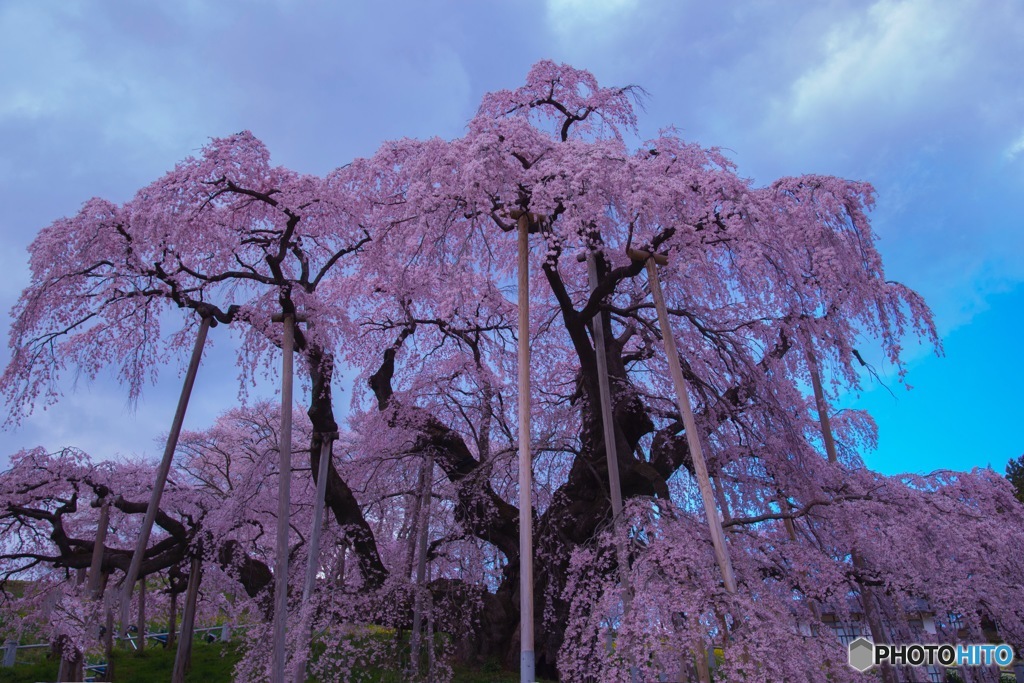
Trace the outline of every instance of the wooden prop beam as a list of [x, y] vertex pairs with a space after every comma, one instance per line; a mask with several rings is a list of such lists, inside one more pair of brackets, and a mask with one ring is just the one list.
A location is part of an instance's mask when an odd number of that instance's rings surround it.
[[[410, 672], [414, 680], [419, 680], [419, 669], [424, 607], [428, 602], [423, 594], [426, 575], [432, 489], [434, 462], [434, 454], [429, 453], [423, 465], [420, 480], [421, 501], [417, 523], [417, 563], [415, 581], [416, 588], [412, 629], [410, 640]], [[432, 648], [432, 642], [427, 646]]]
[[146, 591], [145, 578], [138, 580], [139, 588], [139, 602], [137, 628], [138, 638], [138, 651], [142, 653], [145, 649], [146, 639]]
[[532, 470], [530, 414], [529, 281], [529, 249], [528, 238], [530, 223], [528, 214], [521, 214], [518, 218], [518, 383], [519, 398], [518, 405], [519, 472], [520, 590], [520, 638], [521, 642], [520, 683], [534, 683], [535, 679], [532, 512]]
[[827, 458], [830, 463], [837, 463], [837, 452], [830, 422], [827, 402], [825, 398], [818, 363], [811, 344], [811, 336], [808, 332], [807, 336], [806, 358], [811, 376], [813, 392]]
[[[603, 431], [609, 480], [609, 488], [615, 534], [615, 541], [620, 579], [623, 591], [624, 612], [628, 613], [631, 603], [632, 595], [629, 577], [629, 568], [627, 544], [628, 538], [622, 514], [623, 506], [611, 394], [604, 331], [604, 313], [599, 310], [592, 323], [596, 356]], [[599, 281], [595, 256], [591, 253], [585, 257], [588, 265], [589, 284], [592, 293], [597, 289]]]
[[172, 674], [172, 683], [185, 683], [185, 676], [191, 664], [191, 656], [197, 600], [201, 581], [202, 561], [202, 550], [201, 545], [196, 551], [191, 560], [189, 580], [186, 592], [186, 600], [182, 618], [181, 631], [177, 646], [176, 654]]
[[706, 515], [716, 559], [720, 569], [726, 589], [729, 593], [735, 593], [737, 589], [736, 581], [724, 535], [722, 524], [716, 502], [695, 420], [681, 368], [678, 353], [657, 271], [657, 255], [652, 255], [648, 252], [637, 252], [644, 255], [652, 294], [657, 311], [665, 349], [679, 409], [682, 417], [696, 477]]
[[[813, 350], [813, 334], [805, 329], [806, 357], [811, 377], [817, 413], [828, 462], [837, 464], [837, 451], [828, 413], [828, 405], [824, 395], [819, 366]], [[882, 621], [878, 613], [872, 587], [858, 583], [865, 616], [872, 638], [876, 643], [888, 640]], [[883, 683], [897, 683], [896, 673], [891, 665], [885, 664], [880, 668]], [[851, 553], [852, 564], [859, 570], [866, 570], [866, 562], [858, 549], [854, 548]]]
[[161, 461], [158, 466], [151, 496], [128, 571], [123, 582], [120, 621], [122, 631], [126, 632], [129, 624], [131, 597], [139, 574], [174, 454], [180, 434], [190, 397], [195, 381], [208, 331], [215, 321], [210, 317], [204, 317], [201, 321], [183, 386]]
[[[302, 598], [303, 609], [308, 605], [314, 589], [316, 576], [319, 565], [319, 558], [328, 471], [328, 466], [331, 456], [331, 442], [339, 437], [337, 431], [322, 435], [320, 458], [318, 472], [313, 524], [309, 544], [308, 559]], [[296, 683], [300, 683], [306, 679], [307, 656], [297, 658], [294, 679]], [[301, 628], [301, 636], [298, 642], [301, 649], [305, 641], [309, 636], [309, 627], [311, 616], [304, 618]]]
[[[610, 385], [604, 331], [604, 313], [599, 310], [592, 321], [598, 376], [602, 423], [609, 480], [609, 488], [613, 519], [614, 542], [623, 602], [623, 618], [630, 613], [632, 605], [632, 593], [629, 570], [628, 533], [622, 513], [623, 507], [612, 401], [610, 393]], [[599, 280], [595, 256], [592, 251], [586, 255], [589, 283], [592, 294], [598, 288]], [[637, 670], [631, 661], [630, 673], [631, 681], [637, 681]]]
[[109, 494], [103, 500], [100, 509], [96, 536], [89, 573], [88, 593], [92, 600], [99, 600], [103, 591], [102, 562], [105, 541], [109, 524]]
[[282, 319], [284, 325], [282, 344], [283, 359], [282, 372], [281, 425], [279, 440], [279, 496], [276, 551], [274, 572], [275, 576], [275, 603], [273, 625], [272, 683], [285, 683], [286, 643], [286, 632], [288, 613], [288, 547], [290, 502], [292, 426], [294, 329], [295, 317], [288, 312]]

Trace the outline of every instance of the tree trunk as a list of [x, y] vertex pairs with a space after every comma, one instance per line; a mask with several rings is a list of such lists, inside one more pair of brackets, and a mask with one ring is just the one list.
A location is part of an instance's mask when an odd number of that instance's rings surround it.
[[[388, 571], [380, 557], [373, 531], [367, 522], [353, 492], [341, 476], [331, 459], [328, 463], [325, 503], [326, 508], [330, 509], [340, 527], [345, 529], [347, 545], [351, 546], [356, 563], [368, 589], [382, 586], [388, 575]], [[334, 358], [323, 349], [304, 341], [303, 352], [311, 381], [311, 402], [307, 413], [310, 419], [313, 430], [309, 453], [312, 467], [315, 454], [320, 452], [325, 435], [338, 432], [338, 425], [334, 417], [331, 384], [334, 366]]]

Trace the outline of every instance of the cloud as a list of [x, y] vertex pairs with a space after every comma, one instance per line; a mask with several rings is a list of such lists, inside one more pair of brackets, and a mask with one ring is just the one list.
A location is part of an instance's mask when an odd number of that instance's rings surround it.
[[597, 39], [607, 38], [617, 33], [623, 26], [623, 22], [637, 11], [639, 4], [638, 0], [547, 0], [546, 9], [546, 18], [549, 29], [563, 39], [571, 39], [575, 42], [590, 43]]
[[1018, 3], [996, 0], [983, 6], [940, 0], [878, 0], [866, 8], [854, 5], [834, 14], [820, 32], [793, 38], [801, 49], [802, 65], [773, 95], [763, 129], [784, 138], [801, 154], [820, 146], [824, 140], [846, 138], [847, 146], [860, 145], [865, 151], [902, 144], [906, 148], [947, 144], [972, 148], [980, 155], [996, 155], [1003, 151], [1009, 128], [1017, 131], [1024, 108], [1019, 76], [1012, 66], [1024, 60], [1024, 13]]
[[1024, 151], [1024, 131], [1022, 131], [1020, 135], [1006, 150], [1006, 158], [1012, 161]]
[[967, 5], [920, 0], [882, 0], [873, 5], [861, 16], [834, 25], [825, 37], [823, 59], [799, 77], [793, 85], [788, 103], [791, 117], [799, 121], [814, 120], [839, 110], [854, 107], [869, 101], [897, 112], [914, 106], [921, 98], [940, 91], [943, 86], [957, 80], [969, 64], [969, 54], [956, 29], [965, 24], [963, 15], [970, 10]]
[[7, 28], [5, 40], [0, 46], [0, 62], [19, 66], [0, 72], [0, 90], [6, 94], [0, 101], [0, 125], [31, 120], [52, 127], [59, 120], [92, 120], [95, 133], [105, 142], [119, 144], [130, 137], [136, 147], [141, 139], [170, 150], [193, 138], [208, 112], [191, 89], [174, 87], [173, 80], [193, 68], [187, 52], [175, 55], [173, 68], [153, 68], [145, 52], [132, 49], [147, 41], [174, 48], [173, 25], [166, 16], [149, 16], [152, 26], [165, 27], [164, 36], [155, 27], [143, 31], [126, 24], [133, 12], [117, 14], [117, 21], [76, 4], [48, 5], [14, 2], [0, 10], [0, 20]]

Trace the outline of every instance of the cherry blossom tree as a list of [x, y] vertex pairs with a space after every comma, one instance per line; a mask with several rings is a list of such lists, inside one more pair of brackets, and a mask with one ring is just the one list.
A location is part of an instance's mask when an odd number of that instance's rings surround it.
[[[863, 348], [874, 345], [902, 375], [903, 344], [913, 340], [939, 348], [930, 312], [914, 291], [886, 278], [868, 216], [875, 197], [869, 184], [822, 176], [783, 178], [760, 188], [741, 176], [723, 152], [688, 143], [674, 129], [635, 145], [637, 87], [604, 88], [587, 72], [545, 61], [533, 66], [523, 87], [487, 94], [461, 139], [398, 140], [319, 179], [270, 165], [267, 149], [247, 132], [215, 141], [123, 205], [92, 199], [78, 215], [45, 228], [31, 247], [33, 280], [17, 304], [3, 389], [14, 418], [57, 397], [61, 373], [73, 367], [90, 377], [112, 365], [131, 397], [182, 347], [201, 317], [239, 330], [242, 380], [271, 365], [282, 336], [271, 315], [299, 311], [309, 322], [296, 333], [309, 422], [298, 429], [310, 470], [293, 511], [294, 553], [300, 558], [322, 443], [331, 439], [326, 501], [332, 517], [318, 561], [323, 590], [291, 617], [312, 619], [321, 629], [377, 625], [409, 629], [416, 605], [430, 604], [427, 624], [460, 635], [460, 655], [516, 661], [519, 615], [519, 522], [515, 272], [517, 223], [524, 219], [531, 233], [530, 330], [537, 671], [551, 678], [618, 681], [630, 675], [697, 675], [706, 647], [722, 648], [728, 678], [743, 680], [858, 680], [829, 624], [851, 615], [850, 598], [894, 641], [906, 635], [907, 601], [924, 600], [941, 620], [954, 612], [976, 633], [990, 625], [1019, 647], [1022, 634], [1014, 584], [1018, 558], [1024, 524], [1005, 482], [985, 471], [887, 479], [865, 470], [860, 455], [876, 438], [869, 415], [832, 406], [864, 382]], [[211, 429], [186, 435], [180, 448], [194, 495], [219, 502], [207, 512], [212, 564], [268, 584], [273, 567], [263, 528], [273, 513], [274, 408], [259, 405], [223, 416]], [[715, 567], [689, 448], [661, 341], [674, 335], [739, 587], [727, 592]], [[616, 566], [593, 325], [602, 324], [630, 566]], [[660, 326], [638, 250], [658, 254], [670, 325]], [[335, 373], [342, 363], [358, 375], [348, 429], [338, 429]], [[322, 662], [355, 662], [350, 638]], [[780, 662], [767, 655], [797, 648], [809, 654]], [[262, 666], [255, 653], [239, 676], [258, 676]], [[624, 613], [623, 575], [633, 587], [632, 609]], [[597, 264], [596, 288], [588, 283], [587, 256]]]

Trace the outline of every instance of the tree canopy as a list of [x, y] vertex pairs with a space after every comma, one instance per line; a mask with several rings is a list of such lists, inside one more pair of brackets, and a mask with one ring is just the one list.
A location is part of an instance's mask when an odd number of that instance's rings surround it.
[[[1024, 512], [1006, 481], [986, 471], [886, 478], [865, 469], [859, 453], [876, 438], [870, 415], [832, 408], [841, 393], [861, 387], [864, 345], [876, 345], [898, 369], [907, 339], [939, 346], [931, 314], [916, 292], [886, 278], [868, 215], [875, 197], [869, 184], [816, 175], [780, 179], [763, 187], [743, 178], [723, 152], [684, 141], [674, 129], [633, 147], [639, 87], [603, 87], [586, 71], [545, 61], [534, 65], [521, 88], [488, 93], [461, 139], [396, 140], [320, 178], [273, 166], [265, 146], [248, 131], [215, 140], [120, 206], [98, 198], [41, 231], [30, 248], [32, 279], [14, 310], [11, 360], [1, 381], [12, 421], [59, 396], [59, 378], [70, 369], [91, 377], [112, 366], [132, 398], [184, 347], [202, 317], [239, 330], [241, 379], [273, 366], [282, 338], [273, 314], [299, 311], [307, 321], [295, 334], [308, 418], [298, 433], [306, 487], [293, 504], [293, 555], [304, 552], [312, 487], [324, 440], [334, 433], [325, 499], [333, 521], [320, 560], [324, 588], [309, 606], [321, 624], [406, 624], [418, 513], [427, 505], [429, 586], [439, 627], [458, 633], [460, 655], [516, 661], [519, 588], [515, 268], [517, 218], [525, 215], [531, 233], [530, 332], [538, 673], [567, 680], [622, 680], [627, 667], [667, 673], [711, 644], [724, 648], [729, 680], [800, 680], [826, 669], [830, 680], [859, 680], [829, 625], [856, 612], [869, 615], [896, 640], [909, 631], [910, 602], [927, 604], [945, 640], [994, 626], [1005, 641], [1024, 645], [1019, 579], [1024, 573]], [[229, 412], [179, 445], [179, 481], [165, 507], [143, 574], [171, 571], [200, 547], [216, 570], [255, 600], [251, 613], [265, 616], [271, 584], [275, 410], [258, 403]], [[128, 525], [147, 476], [109, 483], [97, 474], [116, 467], [33, 451], [19, 456], [3, 478], [2, 523], [17, 533], [3, 558], [5, 575], [88, 566], [90, 516], [109, 490]], [[692, 460], [660, 340], [674, 334], [740, 585], [735, 596], [723, 591], [694, 482]], [[623, 615], [621, 573], [616, 571], [593, 329], [603, 325], [625, 514], [633, 610]], [[630, 260], [630, 248], [667, 255], [661, 271], [672, 329], [659, 327], [642, 263]], [[345, 420], [335, 399], [338, 368], [351, 368], [360, 378]], [[103, 552], [105, 572], [123, 572], [128, 538], [115, 535]], [[598, 280], [592, 292], [582, 256], [596, 261]], [[425, 461], [433, 487], [425, 500], [419, 475]], [[767, 654], [797, 650], [807, 655], [782, 661]], [[61, 490], [40, 497], [44, 478]], [[613, 630], [619, 646], [607, 650], [604, 635]], [[254, 649], [247, 675], [263, 665]]]

